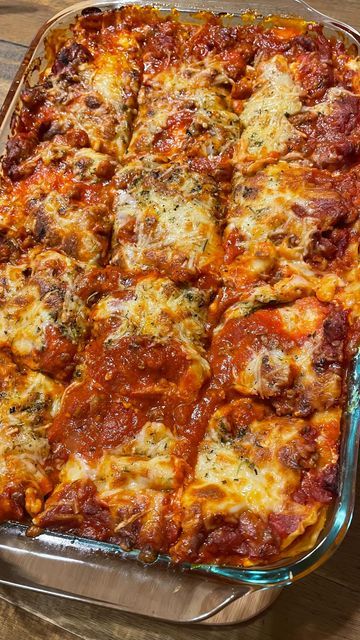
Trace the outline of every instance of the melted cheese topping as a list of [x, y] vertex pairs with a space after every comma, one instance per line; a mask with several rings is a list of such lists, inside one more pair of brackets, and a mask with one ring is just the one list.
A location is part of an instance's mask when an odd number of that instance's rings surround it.
[[213, 184], [198, 174], [189, 172], [184, 166], [150, 165], [149, 168], [142, 163], [136, 162], [126, 168], [125, 176], [119, 175], [128, 185], [126, 189], [120, 189], [117, 194], [113, 241], [113, 255], [112, 262], [120, 265], [130, 272], [134, 273], [153, 268], [157, 268], [176, 280], [186, 279], [207, 268], [221, 255], [220, 239], [214, 215], [216, 211], [216, 204]]
[[[201, 446], [195, 471], [195, 478], [183, 500], [185, 504], [192, 499], [190, 494], [201, 497], [203, 487], [213, 484], [218, 486], [223, 496], [204, 502], [204, 519], [219, 512], [233, 514], [249, 509], [265, 515], [283, 508], [283, 501], [287, 501], [289, 495], [299, 483], [299, 472], [291, 469], [285, 469], [276, 455], [280, 447], [286, 445], [296, 438], [304, 425], [303, 421], [290, 420], [286, 418], [272, 418], [271, 420], [252, 423], [249, 427], [249, 432], [238, 442], [222, 442], [222, 434], [226, 429], [226, 419], [223, 415], [224, 411], [219, 410], [209, 423], [209, 429]], [[256, 446], [265, 450], [257, 453]]]
[[359, 94], [360, 92], [360, 59], [358, 56], [357, 58], [353, 58], [349, 60], [347, 60], [346, 65], [346, 67], [352, 71], [354, 75], [353, 74], [352, 83], [352, 87], [355, 93]]
[[[15, 265], [8, 264], [0, 269], [1, 292], [0, 307], [0, 348], [8, 347], [16, 359], [35, 369], [42, 368], [40, 353], [46, 349], [51, 351], [52, 347], [47, 341], [47, 330], [55, 330], [63, 339], [63, 349], [65, 349], [65, 341], [76, 344], [84, 338], [87, 327], [87, 313], [83, 303], [74, 291], [75, 282], [80, 270], [75, 262], [63, 255], [53, 251], [38, 252], [35, 250], [25, 259]], [[64, 368], [69, 364], [64, 359], [58, 375], [62, 376]]]
[[337, 103], [340, 99], [349, 95], [354, 97], [354, 94], [341, 87], [330, 87], [327, 91], [324, 97], [324, 100], [310, 107], [303, 109], [304, 113], [309, 112], [313, 113], [317, 115], [327, 116], [331, 116], [333, 113]]
[[[235, 175], [233, 194], [232, 209], [225, 234], [225, 240], [235, 228], [241, 234], [241, 246], [248, 251], [255, 253], [260, 243], [271, 242], [279, 258], [289, 261], [302, 260], [307, 256], [315, 233], [331, 230], [332, 226], [331, 216], [326, 214], [325, 206], [330, 214], [344, 206], [340, 195], [328, 185], [322, 185], [319, 179], [322, 175], [315, 175], [308, 169], [289, 165], [283, 161], [265, 168], [266, 169], [252, 177], [244, 177], [239, 173]], [[324, 183], [327, 176], [324, 171]], [[300, 215], [296, 213], [297, 209], [301, 211]]]
[[[193, 480], [184, 491], [181, 501], [185, 514], [184, 519], [186, 524], [183, 536], [176, 547], [186, 544], [188, 536], [196, 535], [193, 517], [194, 509], [200, 511], [203, 524], [208, 531], [216, 529], [220, 517], [228, 523], [236, 522], [240, 514], [249, 511], [258, 515], [265, 521], [270, 515], [278, 514], [282, 517], [293, 517], [296, 527], [282, 539], [281, 548], [285, 549], [319, 518], [322, 506], [316, 502], [305, 504], [293, 499], [292, 495], [300, 486], [304, 469], [312, 469], [316, 466], [322, 446], [321, 439], [310, 447], [303, 435], [307, 422], [287, 417], [274, 417], [251, 420], [235, 434], [231, 431], [231, 413], [241, 410], [243, 401], [239, 400], [218, 410], [211, 419], [205, 436], [200, 446]], [[332, 428], [333, 419], [339, 428], [339, 416], [329, 413], [313, 420], [316, 426], [321, 421], [324, 431]], [[332, 461], [337, 457], [332, 448]]]
[[[100, 263], [104, 255], [104, 235], [109, 227], [106, 208], [102, 205], [97, 206], [71, 202], [71, 195], [62, 194], [54, 192], [47, 194], [43, 192], [31, 201], [30, 213], [27, 218], [25, 227], [27, 231], [46, 246], [55, 248], [63, 251], [70, 256], [86, 263]], [[94, 233], [95, 229], [99, 233]]]
[[288, 120], [288, 116], [295, 114], [301, 110], [300, 89], [295, 83], [286, 60], [282, 55], [277, 55], [270, 59], [259, 62], [255, 70], [254, 93], [245, 103], [240, 118], [241, 122], [244, 127], [240, 142], [234, 157], [239, 164], [249, 160], [253, 162], [281, 156], [289, 150], [291, 143], [299, 137], [298, 133]]
[[[331, 263], [337, 250], [336, 245], [330, 245], [330, 252], [326, 254], [328, 238], [342, 226], [352, 210], [346, 195], [339, 190], [329, 171], [307, 168], [280, 161], [258, 171], [254, 176], [245, 176], [239, 171], [235, 172], [227, 225], [224, 234], [224, 240], [228, 247], [228, 265], [222, 268], [223, 278], [241, 291], [241, 298], [249, 303], [253, 300], [264, 303], [272, 301], [285, 302], [306, 295], [316, 294], [321, 301], [332, 301], [337, 291], [344, 286], [343, 272], [334, 269], [330, 273]], [[321, 254], [323, 241], [325, 245], [325, 254]], [[271, 274], [277, 275], [270, 285]], [[231, 253], [234, 243], [236, 247], [235, 255]]]
[[21, 373], [1, 354], [1, 373], [7, 377], [2, 379], [0, 417], [0, 518], [6, 512], [7, 502], [4, 492], [5, 488], [10, 485], [17, 491], [24, 494], [25, 500], [25, 509], [33, 516], [41, 510], [43, 496], [50, 491], [52, 487], [45, 470], [45, 462], [49, 452], [49, 445], [46, 435], [46, 430], [49, 424], [58, 411], [63, 388], [60, 384], [39, 373], [30, 372]]
[[110, 333], [111, 340], [115, 341], [126, 335], [149, 335], [160, 339], [172, 335], [185, 344], [200, 345], [204, 338], [205, 329], [206, 295], [196, 288], [177, 288], [170, 279], [150, 275], [141, 278], [133, 289], [128, 292], [124, 298], [111, 296], [104, 297], [96, 306], [93, 312], [94, 328], [95, 333], [100, 331], [104, 320], [111, 320], [112, 325], [116, 327], [114, 332]]
[[237, 140], [240, 133], [238, 117], [229, 107], [229, 92], [223, 84], [226, 80], [221, 72], [206, 58], [204, 62], [188, 63], [161, 72], [147, 79], [139, 94], [139, 111], [128, 153], [136, 155], [153, 154], [160, 157], [173, 157], [190, 150], [192, 155], [210, 157], [225, 153], [226, 149]]

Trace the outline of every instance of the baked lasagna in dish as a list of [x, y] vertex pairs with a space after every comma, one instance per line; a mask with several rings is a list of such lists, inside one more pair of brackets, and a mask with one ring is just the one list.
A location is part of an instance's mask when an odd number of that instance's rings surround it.
[[321, 26], [298, 19], [272, 17], [259, 21], [245, 16], [240, 25], [206, 12], [185, 22], [174, 12], [162, 13], [151, 7], [128, 6], [112, 11], [86, 10], [67, 31], [57, 32], [47, 41], [47, 60], [36, 84], [25, 86], [2, 161], [0, 189], [0, 519], [27, 523], [29, 536], [48, 529], [117, 544], [124, 550], [138, 549], [146, 562], [166, 553], [173, 561], [241, 566], [265, 565], [307, 550], [314, 545], [336, 496], [342, 414], [346, 404], [346, 369], [358, 346], [360, 326], [359, 215], [360, 199], [360, 65], [356, 51], [325, 35]]

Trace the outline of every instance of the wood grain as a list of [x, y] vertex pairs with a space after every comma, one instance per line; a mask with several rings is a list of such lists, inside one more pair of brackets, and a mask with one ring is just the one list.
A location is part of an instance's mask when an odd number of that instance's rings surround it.
[[[26, 52], [26, 46], [18, 45], [1, 40], [0, 41], [0, 105], [4, 98], [12, 80]], [[2, 35], [2, 31], [0, 31], [0, 35]]]
[[[80, 637], [92, 640], [186, 640], [190, 637], [194, 640], [255, 640], [340, 640], [358, 640], [360, 635], [360, 510], [357, 507], [351, 528], [344, 542], [336, 554], [316, 572], [291, 587], [284, 589], [277, 601], [267, 612], [241, 627], [215, 628], [177, 626], [67, 601], [66, 613]], [[58, 11], [73, 3], [68, 0], [20, 0], [13, 2], [0, 1], [0, 103], [3, 98], [29, 43], [42, 23]], [[0, 600], [0, 640], [73, 640], [76, 636], [60, 629], [3, 600]], [[2, 596], [19, 602], [29, 610], [36, 609], [40, 615], [55, 613], [60, 616], [63, 610], [63, 602], [41, 595], [7, 588], [1, 591]], [[359, 0], [312, 0], [312, 6], [360, 29], [360, 11]], [[96, 633], [94, 619], [104, 630], [100, 637]], [[357, 491], [360, 496], [360, 478]]]

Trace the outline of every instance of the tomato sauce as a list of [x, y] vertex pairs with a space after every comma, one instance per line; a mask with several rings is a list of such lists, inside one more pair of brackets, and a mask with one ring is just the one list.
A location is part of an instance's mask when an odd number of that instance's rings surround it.
[[210, 353], [210, 360], [214, 375], [223, 384], [233, 384], [234, 376], [234, 371], [244, 368], [257, 351], [261, 350], [263, 344], [269, 341], [276, 341], [285, 351], [293, 346], [293, 342], [284, 330], [281, 318], [276, 311], [260, 310], [250, 316], [231, 319], [226, 322], [224, 328], [214, 337]]
[[114, 389], [112, 394], [107, 392], [90, 379], [83, 382], [75, 384], [68, 389], [63, 399], [61, 409], [54, 421], [48, 435], [55, 452], [55, 458], [67, 459], [69, 453], [77, 453], [89, 459], [100, 457], [105, 450], [114, 448], [134, 436], [146, 422], [146, 415]]
[[[52, 528], [64, 531], [88, 538], [93, 538], [97, 540], [109, 540], [114, 527], [108, 506], [98, 498], [96, 488], [93, 482], [88, 481], [77, 481], [64, 487], [56, 496], [56, 500], [49, 500], [46, 509], [41, 515], [41, 528]], [[37, 524], [38, 519], [34, 517], [34, 524]]]
[[[92, 341], [86, 350], [84, 380], [70, 387], [64, 397], [60, 412], [55, 419], [49, 434], [51, 443], [61, 443], [60, 452], [79, 452], [86, 457], [99, 457], [104, 449], [114, 448], [135, 435], [147, 421], [163, 422], [174, 429], [180, 431], [191, 415], [198, 384], [188, 372], [189, 364], [187, 356], [175, 341], [155, 342], [152, 338], [136, 336], [122, 338], [114, 344], [108, 343], [103, 335]], [[183, 387], [182, 379], [188, 383]]]
[[45, 329], [45, 346], [43, 350], [38, 353], [38, 365], [39, 369], [51, 375], [60, 380], [64, 380], [69, 379], [75, 367], [75, 357], [77, 353], [77, 344], [65, 336], [54, 326], [48, 325]]

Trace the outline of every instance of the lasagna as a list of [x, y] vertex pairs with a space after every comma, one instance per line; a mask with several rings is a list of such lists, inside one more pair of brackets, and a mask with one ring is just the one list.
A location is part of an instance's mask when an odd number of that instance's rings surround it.
[[84, 10], [67, 31], [56, 31], [47, 42], [46, 63], [35, 84], [25, 85], [2, 160], [0, 180], [0, 476], [0, 519], [26, 523], [29, 536], [48, 529], [119, 545], [124, 550], [139, 549], [142, 560], [151, 561], [161, 552], [175, 561], [249, 567], [268, 565], [311, 549], [325, 524], [327, 512], [338, 493], [339, 448], [348, 366], [359, 345], [360, 315], [359, 263], [360, 65], [355, 50], [325, 36], [320, 25], [290, 18], [250, 19], [241, 25], [207, 12], [184, 21], [177, 13], [130, 5], [112, 11]]

